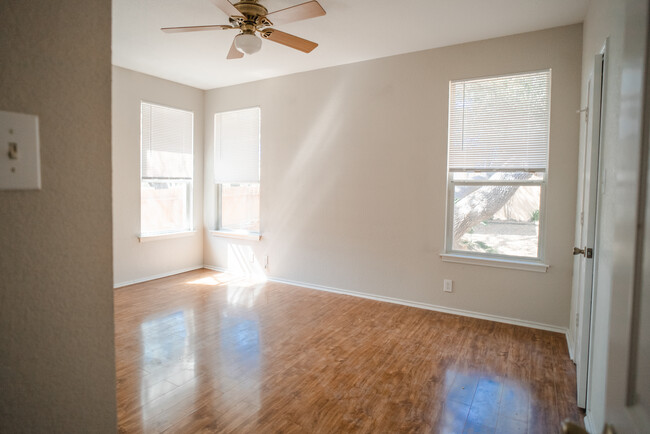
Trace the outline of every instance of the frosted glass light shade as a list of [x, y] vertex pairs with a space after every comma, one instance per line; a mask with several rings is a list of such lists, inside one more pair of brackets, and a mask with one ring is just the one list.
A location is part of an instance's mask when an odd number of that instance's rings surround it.
[[235, 48], [239, 51], [245, 54], [253, 54], [257, 52], [261, 49], [262, 42], [260, 38], [257, 37], [253, 34], [243, 33], [245, 34], [240, 34], [235, 37], [234, 42]]

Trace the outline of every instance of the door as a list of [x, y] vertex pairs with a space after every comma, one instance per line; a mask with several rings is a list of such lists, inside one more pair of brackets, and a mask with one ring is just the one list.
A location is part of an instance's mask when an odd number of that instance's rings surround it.
[[593, 290], [593, 281], [595, 258], [593, 247], [595, 245], [597, 208], [601, 118], [604, 62], [604, 52], [595, 56], [593, 73], [588, 94], [588, 103], [586, 115], [586, 142], [583, 176], [583, 190], [581, 208], [579, 216], [581, 228], [580, 246], [574, 249], [574, 255], [580, 255], [579, 265], [577, 269], [579, 286], [579, 298], [578, 309], [575, 358], [577, 374], [577, 402], [579, 407], [586, 408], [589, 358], [589, 347], [591, 331], [591, 321]]
[[650, 133], [650, 71], [648, 67], [648, 48], [649, 8], [647, 0], [627, 0], [626, 5], [626, 29], [621, 84], [619, 127], [617, 148], [624, 157], [619, 159], [617, 166], [617, 211], [615, 221], [614, 261], [608, 344], [606, 420], [618, 433], [650, 433], [650, 188], [648, 140]]

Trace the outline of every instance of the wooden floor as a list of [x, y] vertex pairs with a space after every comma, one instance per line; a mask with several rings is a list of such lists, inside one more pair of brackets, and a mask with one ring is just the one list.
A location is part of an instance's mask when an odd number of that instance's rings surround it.
[[115, 290], [115, 305], [119, 430], [126, 433], [157, 432], [175, 433], [214, 432], [264, 433], [269, 432], [331, 433], [352, 432], [385, 433], [410, 432], [557, 433], [564, 417], [582, 421], [575, 402], [575, 368], [568, 356], [565, 338], [559, 334], [274, 283], [255, 283], [207, 270], [199, 270]]

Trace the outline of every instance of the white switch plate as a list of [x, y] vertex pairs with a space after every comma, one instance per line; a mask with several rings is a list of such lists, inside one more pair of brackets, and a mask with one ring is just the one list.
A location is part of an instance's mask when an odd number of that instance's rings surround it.
[[444, 292], [452, 292], [453, 290], [452, 284], [452, 280], [449, 280], [445, 279], [443, 284], [443, 288]]
[[[28, 190], [41, 188], [40, 157], [38, 125], [38, 117], [33, 115], [0, 111], [0, 190]], [[10, 157], [10, 148], [16, 149], [15, 160]]]

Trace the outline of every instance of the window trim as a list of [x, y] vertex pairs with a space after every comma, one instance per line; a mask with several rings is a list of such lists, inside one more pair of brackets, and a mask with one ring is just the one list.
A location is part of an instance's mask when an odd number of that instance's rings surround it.
[[[213, 172], [212, 181], [215, 189], [214, 196], [215, 204], [214, 229], [209, 231], [212, 236], [250, 240], [260, 240], [262, 237], [262, 230], [261, 226], [262, 220], [262, 211], [260, 206], [259, 214], [260, 227], [258, 232], [242, 230], [233, 230], [222, 227], [222, 187], [225, 182], [217, 182]], [[212, 145], [213, 157], [212, 170], [216, 170], [218, 140], [217, 137], [217, 116], [222, 114], [256, 109], [258, 114], [259, 129], [258, 146], [258, 170], [259, 176], [257, 181], [236, 182], [232, 181], [224, 184], [259, 184], [260, 192], [260, 205], [262, 196], [261, 168], [262, 146], [262, 110], [260, 105], [254, 105], [230, 110], [218, 111], [213, 114], [213, 141]]]
[[[215, 184], [215, 190], [216, 216], [215, 220], [216, 224], [216, 228], [211, 232], [215, 232], [214, 236], [220, 234], [225, 237], [251, 239], [261, 239], [261, 208], [259, 211], [260, 231], [249, 231], [242, 229], [237, 229], [235, 230], [222, 227], [222, 192], [223, 184]], [[261, 182], [255, 183], [237, 183], [240, 184], [259, 184], [260, 192], [260, 196], [259, 200], [261, 205]]]
[[193, 236], [198, 232], [195, 230], [191, 230], [189, 231], [177, 232], [154, 234], [141, 234], [137, 237], [140, 243], [144, 243], [169, 239], [179, 238]]
[[[523, 262], [539, 264], [544, 264], [545, 253], [546, 213], [546, 201], [547, 171], [543, 172], [543, 180], [503, 181], [453, 181], [453, 175], [454, 171], [448, 171], [447, 178], [446, 223], [445, 236], [445, 245], [444, 254], [460, 257], [468, 257], [480, 259], [486, 259], [507, 262]], [[530, 257], [478, 252], [471, 252], [453, 249], [453, 221], [454, 211], [453, 207], [454, 189], [455, 185], [513, 185], [522, 186], [527, 185], [540, 186], [540, 195], [539, 226], [537, 257]]]
[[[196, 228], [194, 222], [194, 206], [195, 162], [195, 115], [194, 111], [176, 107], [147, 100], [141, 98], [140, 103], [140, 141], [139, 147], [140, 185], [139, 189], [140, 197], [140, 223], [140, 232], [137, 236], [140, 243], [151, 241], [188, 236], [196, 232]], [[192, 174], [190, 178], [163, 177], [151, 178], [143, 178], [142, 165], [142, 110], [143, 104], [187, 112], [191, 115], [191, 135], [192, 151], [191, 155], [192, 167]], [[189, 226], [184, 228], [161, 232], [142, 232], [142, 182], [146, 179], [158, 179], [162, 181], [172, 182], [177, 181], [189, 181], [188, 210], [188, 216]]]
[[238, 239], [253, 241], [258, 241], [262, 239], [262, 234], [258, 232], [243, 231], [235, 231], [219, 229], [217, 230], [210, 230], [209, 233], [213, 236], [218, 237]]
[[[454, 262], [475, 265], [482, 265], [494, 267], [546, 272], [549, 267], [545, 262], [546, 254], [546, 220], [547, 208], [546, 193], [548, 181], [548, 169], [550, 153], [550, 127], [551, 115], [549, 110], [549, 133], [547, 147], [547, 166], [543, 171], [539, 169], [501, 169], [497, 168], [488, 170], [459, 169], [449, 170], [449, 161], [447, 163], [447, 196], [445, 206], [445, 232], [443, 253], [439, 254], [444, 262]], [[537, 257], [516, 256], [479, 252], [472, 252], [453, 249], [454, 187], [458, 185], [540, 185], [540, 201]], [[454, 172], [488, 172], [543, 172], [543, 180], [501, 181], [479, 181], [467, 180], [453, 181]], [[458, 81], [474, 81], [494, 78], [507, 77], [540, 72], [549, 72], [549, 84], [548, 103], [550, 111], [552, 96], [552, 71], [550, 68], [533, 71], [527, 71], [455, 80], [449, 80], [449, 106], [451, 102], [451, 84]], [[451, 126], [451, 105], [448, 109], [448, 126], [447, 159], [449, 160], [449, 133]]]
[[546, 272], [550, 266], [540, 261], [533, 261], [506, 259], [489, 257], [479, 257], [471, 255], [466, 255], [454, 253], [441, 253], [440, 256], [443, 262], [456, 263], [483, 266], [520, 270], [525, 271]]

